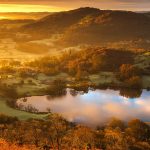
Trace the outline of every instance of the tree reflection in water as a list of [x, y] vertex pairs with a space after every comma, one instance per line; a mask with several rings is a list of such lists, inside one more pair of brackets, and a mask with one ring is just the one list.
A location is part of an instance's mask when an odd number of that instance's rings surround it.
[[129, 98], [139, 98], [140, 97], [142, 93], [142, 89], [132, 89], [122, 88], [121, 90], [120, 88], [119, 94], [124, 97]]
[[[138, 98], [140, 97], [142, 93], [142, 89], [134, 89], [122, 88], [118, 88], [116, 89], [112, 89], [115, 91], [119, 91], [119, 95], [120, 95], [127, 98]], [[83, 89], [85, 90], [81, 89], [84, 91], [80, 91], [73, 89], [68, 89], [64, 90], [60, 95], [54, 95], [56, 96], [52, 95], [47, 95], [47, 99], [49, 100], [53, 100], [55, 98], [61, 98], [65, 96], [66, 96], [67, 92], [70, 92], [68, 93], [75, 97], [76, 96], [79, 94], [82, 95], [89, 92], [89, 90], [92, 91], [94, 91], [94, 89], [85, 89], [87, 90]]]
[[47, 97], [47, 100], [52, 101], [50, 100], [54, 100], [54, 98], [60, 98], [60, 99], [65, 96], [66, 96], [67, 92], [66, 90], [63, 90], [62, 93], [61, 93], [57, 95], [49, 95], [45, 96]]

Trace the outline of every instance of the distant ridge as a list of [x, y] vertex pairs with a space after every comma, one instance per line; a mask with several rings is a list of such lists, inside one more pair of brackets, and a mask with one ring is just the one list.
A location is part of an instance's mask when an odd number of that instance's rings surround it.
[[150, 18], [149, 16], [142, 13], [138, 13], [127, 11], [121, 11], [103, 10], [92, 8], [87, 7], [85, 8], [81, 8], [69, 11], [54, 13], [43, 18], [33, 23], [26, 25], [22, 27], [23, 31], [34, 35], [34, 36], [38, 34], [38, 36], [48, 37], [52, 34], [54, 34], [58, 33], [63, 34], [63, 38], [59, 41], [61, 44], [74, 45], [82, 43], [88, 43], [96, 44], [102, 42], [112, 42], [124, 40], [145, 39], [150, 39]]
[[100, 11], [99, 9], [86, 7], [87, 8], [81, 8], [73, 10], [61, 12], [54, 13], [43, 18], [39, 20], [32, 24], [29, 24], [23, 27], [24, 30], [32, 32], [34, 27], [34, 30], [38, 30], [38, 32], [45, 32], [45, 31], [50, 33], [61, 32], [65, 29], [77, 23], [83, 18], [88, 15], [95, 15], [99, 13]]

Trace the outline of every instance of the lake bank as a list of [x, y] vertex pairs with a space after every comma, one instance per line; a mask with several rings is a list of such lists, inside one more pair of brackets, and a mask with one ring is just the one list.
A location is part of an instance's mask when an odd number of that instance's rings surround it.
[[139, 118], [144, 121], [148, 122], [150, 121], [149, 114], [150, 108], [148, 107], [150, 102], [149, 97], [150, 97], [150, 93], [149, 92], [144, 90], [140, 97], [134, 98], [128, 98], [119, 94], [123, 94], [118, 91], [116, 91], [108, 89], [109, 90], [89, 90], [88, 93], [71, 91], [69, 90], [66, 95], [59, 97], [51, 97], [47, 95], [45, 96], [37, 96], [27, 97], [25, 102], [23, 98], [17, 100], [18, 109], [20, 107], [21, 110], [27, 111], [30, 105], [30, 108], [34, 108], [38, 113], [43, 112], [47, 112], [57, 113], [61, 115], [66, 119], [69, 121], [88, 125], [93, 126], [103, 124], [103, 123], [111, 118], [116, 117], [125, 121], [128, 121], [128, 119]]

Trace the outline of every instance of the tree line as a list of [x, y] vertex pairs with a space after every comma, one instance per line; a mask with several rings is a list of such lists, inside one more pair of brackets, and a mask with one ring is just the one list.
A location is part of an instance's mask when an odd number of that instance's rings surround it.
[[49, 149], [63, 150], [61, 149], [70, 150], [74, 149], [79, 150], [85, 149], [90, 150], [98, 149], [101, 150], [150, 150], [150, 126], [138, 119], [131, 120], [127, 123], [115, 118], [113, 118], [103, 125], [99, 127], [95, 128], [91, 128], [86, 126], [73, 123], [67, 121], [59, 115], [55, 114], [51, 114], [43, 120], [35, 119], [30, 119], [26, 121], [20, 121], [15, 117], [11, 117], [0, 114], [0, 138], [6, 142], [14, 144], [20, 147], [20, 149], [25, 146], [28, 146], [30, 150], [34, 147], [36, 149], [51, 150]]

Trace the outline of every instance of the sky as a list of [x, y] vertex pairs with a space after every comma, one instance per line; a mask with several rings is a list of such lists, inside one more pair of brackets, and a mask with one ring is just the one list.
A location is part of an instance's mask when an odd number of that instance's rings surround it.
[[55, 12], [73, 9], [81, 7], [94, 7], [102, 9], [122, 10], [141, 11], [150, 11], [150, 0], [0, 0], [0, 12], [45, 12], [43, 11]]

